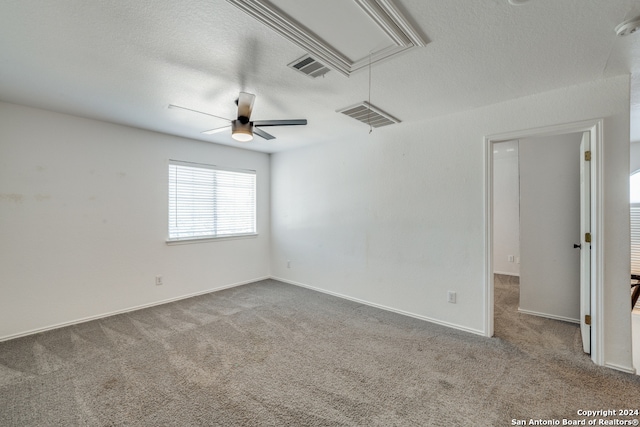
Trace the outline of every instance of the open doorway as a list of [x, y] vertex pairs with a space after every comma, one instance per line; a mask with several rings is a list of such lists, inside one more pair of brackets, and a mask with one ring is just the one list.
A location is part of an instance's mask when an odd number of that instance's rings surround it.
[[[516, 140], [520, 142], [531, 139], [558, 137], [576, 134], [574, 145], [579, 145], [580, 137], [585, 131], [591, 142], [591, 156], [588, 168], [590, 175], [587, 180], [590, 185], [590, 202], [587, 207], [590, 217], [591, 232], [588, 237], [594, 239], [589, 245], [591, 250], [590, 259], [597, 260], [589, 266], [590, 278], [587, 284], [588, 295], [587, 304], [591, 317], [597, 320], [588, 328], [591, 344], [591, 359], [598, 364], [603, 364], [601, 336], [602, 326], [599, 314], [601, 310], [602, 279], [600, 274], [602, 270], [601, 260], [596, 255], [601, 252], [601, 243], [598, 238], [600, 226], [599, 208], [602, 204], [599, 188], [600, 175], [601, 121], [598, 120], [492, 136], [485, 138], [486, 168], [485, 194], [487, 255], [486, 260], [486, 335], [494, 336], [495, 292], [494, 272], [499, 271], [494, 267], [499, 264], [494, 255], [494, 228], [496, 212], [494, 206], [494, 169], [495, 165], [494, 152], [498, 144]], [[533, 304], [540, 303], [537, 309], [530, 309], [535, 305], [530, 305], [523, 310], [523, 305], [520, 300], [520, 311], [548, 318], [561, 320], [565, 323], [572, 321], [588, 323], [591, 319], [580, 314], [581, 306], [580, 299], [581, 289], [574, 279], [572, 289], [565, 289], [567, 295], [544, 296], [540, 299], [540, 289], [532, 289], [539, 301], [532, 300]], [[580, 245], [580, 215], [574, 215], [571, 220], [574, 234], [575, 244]], [[552, 150], [535, 159], [538, 163], [556, 159]], [[525, 252], [521, 246], [520, 251], [520, 273], [522, 276]], [[575, 149], [573, 153], [575, 165], [579, 165], [580, 150]], [[546, 281], [542, 270], [542, 280], [535, 280], [534, 286], [544, 286]], [[565, 224], [550, 224], [558, 230], [567, 228]], [[580, 252], [576, 251], [568, 256], [580, 260]], [[579, 188], [576, 192], [578, 211], [580, 213]], [[542, 188], [554, 185], [552, 180], [538, 187]], [[513, 263], [517, 264], [518, 254], [514, 252]], [[579, 173], [573, 171], [574, 178], [579, 182]], [[573, 271], [580, 275], [580, 263]], [[534, 234], [534, 243], [536, 231], [534, 227], [527, 229]], [[522, 158], [522, 148], [519, 146], [519, 157]], [[511, 261], [511, 254], [507, 254], [507, 262]], [[541, 254], [540, 248], [531, 253]], [[576, 329], [575, 325], [570, 325], [572, 330]], [[574, 250], [571, 243], [569, 249]]]
[[520, 212], [520, 249], [522, 258], [520, 268], [520, 312], [543, 317], [580, 324], [580, 254], [581, 248], [580, 225], [580, 145], [582, 136], [582, 132], [548, 136], [519, 138]]
[[[581, 251], [589, 251], [588, 245], [581, 245], [581, 180], [580, 155], [583, 132], [525, 138], [493, 144], [493, 243], [495, 307], [495, 336], [502, 338], [539, 343], [547, 341], [546, 346], [555, 345], [558, 351], [581, 353], [583, 349], [590, 353], [588, 334], [586, 343], [581, 347], [580, 321], [581, 281]], [[527, 317], [534, 316], [555, 320], [548, 323]]]

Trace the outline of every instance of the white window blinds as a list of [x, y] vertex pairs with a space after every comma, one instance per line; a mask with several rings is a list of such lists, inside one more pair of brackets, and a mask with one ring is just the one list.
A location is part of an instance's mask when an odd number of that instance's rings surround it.
[[639, 171], [635, 171], [630, 177], [630, 229], [631, 251], [631, 274], [640, 274], [640, 175]]
[[630, 209], [631, 252], [631, 274], [636, 274], [640, 275], [640, 206], [636, 205], [632, 205]]
[[184, 240], [256, 234], [256, 171], [223, 169], [215, 166], [173, 161], [169, 161], [169, 240]]

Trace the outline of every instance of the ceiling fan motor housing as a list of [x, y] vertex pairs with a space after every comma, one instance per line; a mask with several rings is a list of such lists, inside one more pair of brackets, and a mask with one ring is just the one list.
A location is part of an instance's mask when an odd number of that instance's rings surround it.
[[247, 142], [253, 140], [252, 123], [247, 120], [244, 124], [240, 119], [231, 121], [232, 133], [232, 138], [240, 142]]

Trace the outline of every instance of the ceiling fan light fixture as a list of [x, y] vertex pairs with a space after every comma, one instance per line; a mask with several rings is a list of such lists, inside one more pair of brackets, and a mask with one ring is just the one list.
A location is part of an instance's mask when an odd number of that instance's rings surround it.
[[252, 124], [251, 122], [243, 123], [238, 120], [231, 121], [232, 131], [232, 138], [237, 141], [242, 142], [248, 142], [253, 139]]

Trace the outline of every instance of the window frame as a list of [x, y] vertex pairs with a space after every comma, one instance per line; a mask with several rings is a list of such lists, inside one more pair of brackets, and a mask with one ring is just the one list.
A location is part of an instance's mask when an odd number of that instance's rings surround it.
[[[167, 163], [167, 233], [166, 244], [173, 245], [211, 242], [215, 241], [254, 238], [258, 236], [258, 209], [257, 202], [258, 196], [257, 192], [258, 186], [257, 171], [255, 170], [220, 166], [216, 165], [169, 159]], [[253, 231], [245, 233], [219, 234], [218, 235], [210, 234], [199, 236], [177, 237], [171, 237], [171, 215], [172, 203], [171, 178], [172, 174], [171, 169], [172, 166], [205, 169], [224, 172], [240, 173], [254, 176], [253, 181]]]

